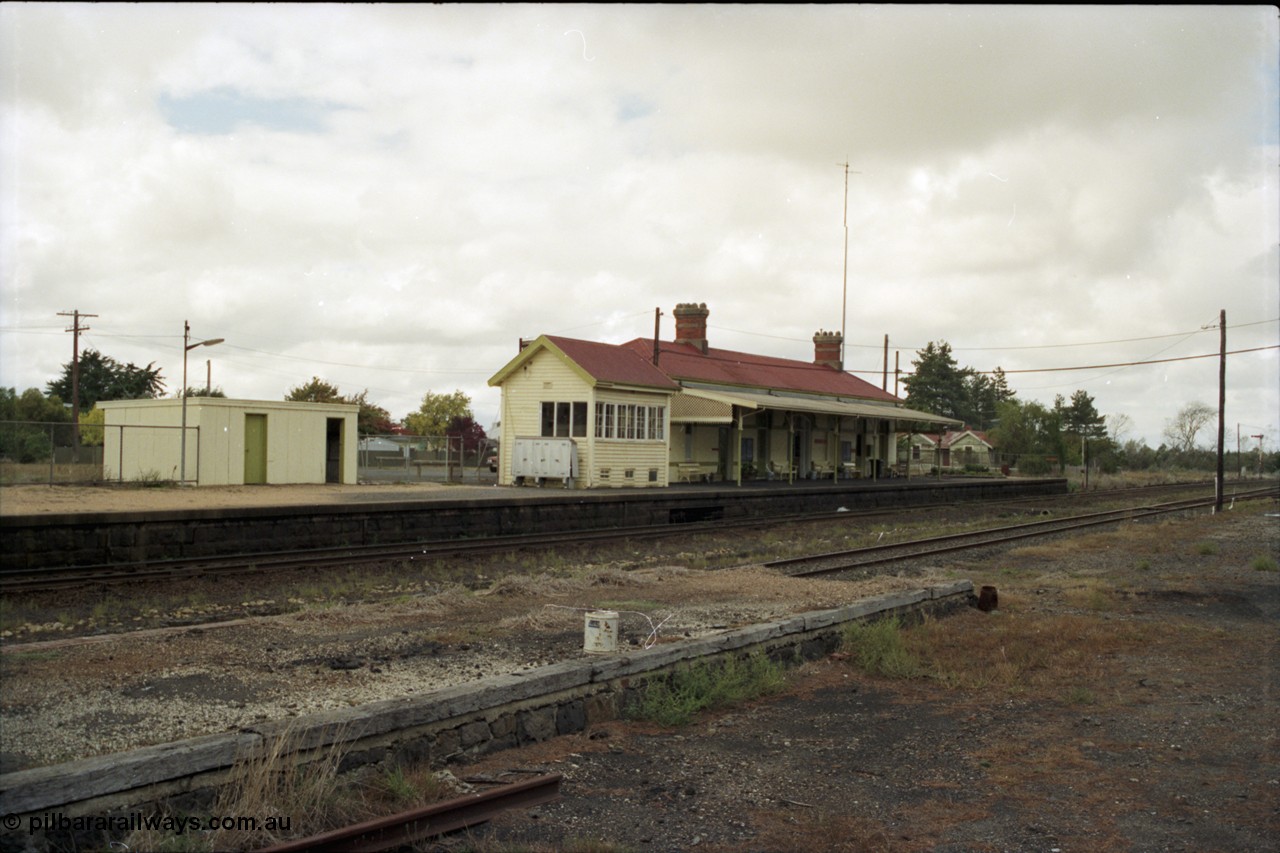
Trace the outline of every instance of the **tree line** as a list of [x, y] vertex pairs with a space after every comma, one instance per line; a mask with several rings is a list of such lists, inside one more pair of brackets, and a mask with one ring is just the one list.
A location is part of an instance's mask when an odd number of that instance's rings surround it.
[[[959, 420], [969, 427], [986, 433], [1001, 455], [1026, 473], [1047, 473], [1052, 466], [1080, 465], [1086, 458], [1105, 470], [1163, 468], [1213, 469], [1214, 453], [1200, 444], [1200, 437], [1216, 417], [1216, 410], [1201, 402], [1188, 403], [1166, 422], [1162, 444], [1154, 449], [1128, 436], [1132, 421], [1125, 414], [1100, 415], [1092, 396], [1080, 388], [1067, 397], [1056, 395], [1051, 406], [1019, 399], [1000, 367], [989, 375], [958, 364], [947, 341], [937, 341], [916, 352], [913, 373], [904, 380], [907, 406]], [[101, 443], [102, 411], [93, 407], [105, 400], [160, 398], [167, 388], [159, 367], [122, 363], [91, 348], [80, 355], [78, 381], [73, 383], [71, 362], [64, 364], [60, 375], [41, 389], [0, 388], [0, 457], [22, 462], [45, 461], [50, 451], [50, 424], [63, 426], [53, 430], [53, 445]], [[359, 406], [358, 429], [361, 435], [462, 436], [465, 450], [474, 451], [483, 446], [486, 431], [475, 421], [470, 398], [459, 389], [449, 393], [427, 391], [418, 408], [397, 422], [386, 409], [370, 400], [367, 389], [350, 395], [318, 376], [287, 391], [285, 401], [353, 404]], [[81, 418], [79, 435], [70, 427], [73, 384], [78, 395]], [[226, 396], [221, 388], [186, 388], [187, 396]], [[1273, 451], [1262, 462], [1266, 472], [1280, 469], [1280, 453]], [[1236, 463], [1257, 458], [1254, 452]]]
[[[1213, 470], [1217, 453], [1200, 445], [1200, 438], [1217, 417], [1216, 410], [1201, 402], [1189, 402], [1164, 424], [1163, 443], [1153, 449], [1141, 440], [1130, 438], [1131, 418], [1123, 413], [1104, 415], [1097, 410], [1094, 398], [1081, 388], [1067, 397], [1056, 395], [1051, 406], [1035, 401], [1019, 400], [1000, 367], [988, 375], [958, 364], [947, 341], [938, 341], [918, 350], [912, 362], [915, 372], [904, 380], [906, 406], [960, 420], [969, 428], [984, 432], [1004, 459], [1024, 473], [1044, 473], [1090, 461], [1104, 471], [1173, 468]], [[1227, 454], [1228, 466], [1251, 468], [1256, 455], [1241, 452], [1230, 466], [1234, 454]], [[1280, 469], [1280, 453], [1274, 451], [1263, 461], [1266, 472]]]
[[[98, 402], [128, 399], [158, 399], [165, 395], [166, 385], [160, 369], [153, 363], [143, 366], [121, 362], [92, 348], [79, 355], [78, 377], [73, 377], [73, 362], [64, 363], [60, 375], [46, 384], [44, 390], [29, 388], [19, 394], [16, 388], [0, 388], [0, 458], [26, 463], [47, 461], [53, 447], [102, 444], [103, 410], [95, 408]], [[355, 394], [343, 394], [338, 387], [316, 376], [309, 381], [289, 389], [283, 399], [287, 401], [353, 404], [359, 406], [358, 430], [361, 435], [461, 436], [465, 450], [473, 452], [482, 447], [486, 438], [485, 431], [475, 420], [470, 398], [460, 390], [449, 393], [426, 392], [418, 408], [397, 422], [386, 409], [370, 400], [367, 389]], [[221, 387], [189, 387], [184, 391], [187, 397], [227, 397]], [[78, 397], [81, 415], [78, 430], [73, 427], [71, 409], [72, 396]]]

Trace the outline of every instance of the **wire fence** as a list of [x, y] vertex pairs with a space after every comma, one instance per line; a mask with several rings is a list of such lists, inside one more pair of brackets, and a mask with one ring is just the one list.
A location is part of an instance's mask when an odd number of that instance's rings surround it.
[[[161, 483], [181, 480], [183, 447], [181, 426], [71, 424], [67, 422], [0, 421], [0, 485], [134, 482]], [[363, 483], [402, 483], [425, 482], [489, 484], [496, 482], [497, 443], [489, 440], [469, 443], [459, 436], [362, 435], [357, 439], [357, 479]], [[200, 429], [188, 425], [185, 446], [187, 479], [195, 482], [201, 461]]]
[[497, 481], [497, 443], [488, 439], [468, 447], [463, 436], [387, 435], [361, 435], [358, 444], [358, 477], [361, 482], [377, 483], [386, 482], [434, 482], [491, 484]]
[[[0, 485], [63, 484], [135, 481], [158, 482], [176, 481], [180, 479], [182, 448], [181, 426], [83, 424], [18, 421], [0, 421]], [[186, 448], [188, 479], [193, 479], [199, 465], [200, 453], [199, 430], [189, 426]], [[132, 462], [144, 456], [151, 461], [149, 467], [139, 467]]]

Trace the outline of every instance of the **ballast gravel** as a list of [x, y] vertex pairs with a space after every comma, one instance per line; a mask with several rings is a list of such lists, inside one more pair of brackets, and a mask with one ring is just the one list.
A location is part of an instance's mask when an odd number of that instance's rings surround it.
[[0, 698], [2, 771], [56, 763], [241, 728], [268, 721], [407, 696], [584, 656], [584, 614], [598, 605], [632, 599], [651, 612], [621, 608], [622, 645], [673, 642], [809, 610], [836, 606], [866, 596], [924, 585], [920, 576], [837, 582], [791, 580], [753, 568], [704, 573], [674, 566], [628, 572], [605, 570], [576, 579], [538, 577], [500, 580], [487, 595], [452, 589], [391, 603], [315, 607], [298, 613], [212, 625], [4, 647], [0, 660]]

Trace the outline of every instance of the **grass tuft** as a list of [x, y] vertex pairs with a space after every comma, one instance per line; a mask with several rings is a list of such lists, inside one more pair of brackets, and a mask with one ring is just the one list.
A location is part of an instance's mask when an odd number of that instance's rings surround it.
[[891, 618], [868, 624], [856, 623], [849, 625], [843, 633], [843, 647], [852, 654], [859, 669], [871, 675], [893, 678], [913, 678], [923, 673], [919, 658], [907, 648], [898, 618]]
[[1275, 572], [1280, 571], [1280, 566], [1275, 559], [1267, 555], [1257, 555], [1250, 563], [1252, 569], [1256, 571], [1271, 572]]
[[783, 667], [761, 654], [754, 654], [744, 658], [732, 658], [722, 662], [703, 662], [675, 671], [668, 678], [649, 682], [641, 691], [638, 699], [627, 708], [627, 716], [632, 719], [651, 721], [669, 727], [686, 725], [702, 710], [727, 706], [778, 692], [786, 686]]

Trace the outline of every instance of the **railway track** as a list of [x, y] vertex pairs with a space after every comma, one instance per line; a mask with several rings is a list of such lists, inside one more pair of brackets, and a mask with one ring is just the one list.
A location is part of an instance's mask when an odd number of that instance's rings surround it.
[[[776, 560], [765, 563], [766, 567], [783, 570], [789, 575], [798, 577], [824, 575], [882, 565], [888, 563], [996, 545], [1151, 517], [1214, 506], [1214, 497], [1190, 499], [1069, 516], [896, 543], [889, 543], [848, 550]], [[1280, 496], [1275, 487], [1238, 492], [1230, 496], [1232, 501], [1273, 498]]]
[[845, 523], [967, 506], [989, 510], [1120, 499], [1161, 492], [1213, 487], [1211, 483], [1185, 483], [1079, 493], [1048, 498], [1042, 496], [977, 503], [934, 503], [910, 507], [794, 514], [734, 519], [713, 518], [708, 520], [602, 529], [566, 530], [537, 534], [429, 541], [282, 552], [268, 552], [135, 563], [120, 563], [0, 573], [0, 594], [14, 594], [89, 586], [176, 579], [221, 574], [270, 571], [276, 573], [300, 569], [434, 559], [462, 554], [478, 554], [705, 533], [791, 524]]
[[371, 820], [317, 835], [288, 841], [264, 849], [259, 853], [300, 853], [305, 850], [317, 853], [373, 853], [406, 849], [420, 842], [486, 822], [507, 809], [526, 808], [552, 802], [560, 797], [561, 774], [551, 774], [434, 804], [410, 811]]

